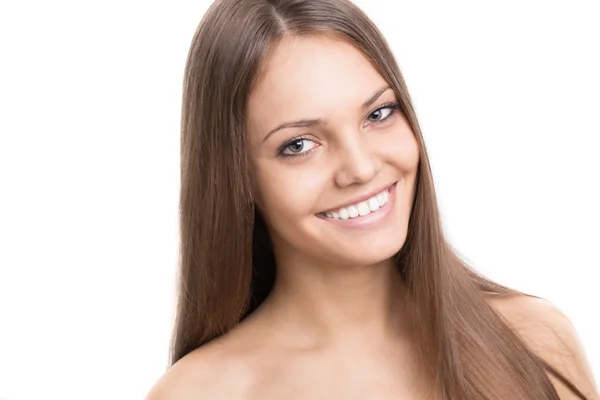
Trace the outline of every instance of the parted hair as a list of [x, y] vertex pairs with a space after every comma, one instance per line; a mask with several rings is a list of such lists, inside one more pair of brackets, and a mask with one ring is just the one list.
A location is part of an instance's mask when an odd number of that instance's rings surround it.
[[560, 400], [546, 372], [550, 372], [581, 398], [586, 397], [557, 370], [535, 354], [486, 301], [486, 296], [528, 295], [487, 279], [466, 264], [444, 238], [427, 151], [406, 84], [389, 46], [380, 31], [356, 5], [346, 0], [217, 0], [210, 6], [195, 32], [187, 58], [184, 79], [181, 126], [180, 252], [176, 319], [172, 338], [170, 364], [174, 363], [193, 350], [228, 331], [258, 307], [272, 289], [276, 270], [272, 247], [264, 221], [257, 209], [245, 134], [247, 127], [246, 111], [249, 97], [264, 73], [265, 62], [277, 44], [288, 35], [323, 35], [347, 42], [360, 51], [393, 89], [419, 144], [419, 161], [416, 189], [405, 243], [395, 258], [398, 270], [417, 306], [413, 330], [418, 341], [416, 345], [435, 384], [435, 391], [440, 399], [482, 399], [491, 400], [534, 399]]

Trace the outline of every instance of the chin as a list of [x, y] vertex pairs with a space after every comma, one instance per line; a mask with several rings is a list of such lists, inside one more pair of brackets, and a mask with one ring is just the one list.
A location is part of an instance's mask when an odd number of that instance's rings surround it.
[[370, 265], [380, 263], [394, 257], [402, 248], [405, 242], [406, 232], [402, 233], [399, 232], [395, 235], [382, 238], [378, 238], [360, 246], [349, 244], [345, 246], [340, 246], [335, 248], [333, 257], [337, 259], [339, 263], [343, 264], [358, 265]]

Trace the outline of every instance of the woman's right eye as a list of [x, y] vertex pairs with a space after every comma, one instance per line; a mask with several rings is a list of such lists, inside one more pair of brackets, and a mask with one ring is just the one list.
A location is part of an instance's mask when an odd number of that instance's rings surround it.
[[279, 156], [283, 158], [305, 156], [312, 152], [315, 146], [311, 147], [306, 151], [306, 143], [309, 142], [315, 144], [312, 140], [304, 138], [298, 138], [293, 140], [282, 145], [279, 152]]

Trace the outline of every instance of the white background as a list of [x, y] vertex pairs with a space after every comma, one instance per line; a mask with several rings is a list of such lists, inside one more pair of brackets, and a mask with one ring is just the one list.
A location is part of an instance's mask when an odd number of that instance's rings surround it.
[[[0, 14], [0, 399], [141, 399], [165, 369], [173, 314], [178, 232], [179, 124], [183, 67], [192, 36], [209, 2], [196, 0], [160, 2], [114, 1], [96, 2], [2, 2]], [[479, 270], [507, 285], [550, 299], [573, 320], [598, 380], [600, 368], [599, 210], [600, 64], [599, 60], [600, 14], [594, 1], [455, 1], [451, 2], [356, 0], [383, 32], [397, 57], [411, 93], [429, 151], [445, 230], [452, 244]]]

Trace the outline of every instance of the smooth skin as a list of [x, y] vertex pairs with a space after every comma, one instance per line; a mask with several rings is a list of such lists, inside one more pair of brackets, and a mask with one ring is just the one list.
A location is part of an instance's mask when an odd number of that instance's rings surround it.
[[[380, 106], [398, 101], [392, 89], [385, 90], [374, 100], [373, 95], [389, 86], [362, 54], [349, 44], [323, 37], [288, 37], [281, 42], [265, 66], [267, 72], [250, 98], [248, 109], [248, 148], [256, 178], [258, 206], [268, 224], [277, 260], [277, 280], [271, 295], [253, 314], [228, 333], [185, 356], [165, 373], [148, 394], [147, 400], [228, 399], [431, 399], [430, 386], [420, 366], [409, 330], [411, 305], [403, 285], [395, 270], [393, 257], [404, 245], [414, 193], [419, 156], [418, 144], [408, 123], [399, 110]], [[573, 357], [556, 356], [560, 370], [593, 399], [596, 391], [589, 366], [570, 322], [558, 309], [546, 302], [516, 298], [490, 301], [508, 320], [526, 326], [536, 321], [555, 327], [560, 334], [560, 340], [540, 329], [522, 329], [524, 338], [545, 353], [553, 349], [565, 353], [565, 343]], [[398, 181], [393, 213], [377, 227], [365, 230], [344, 229], [316, 216], [321, 212]], [[322, 119], [321, 123], [302, 127], [289, 127], [267, 134], [283, 123], [304, 119]], [[560, 390], [562, 400], [574, 398], [567, 390]], [[281, 158], [282, 153], [298, 156]], [[363, 107], [370, 98], [374, 102]]]

